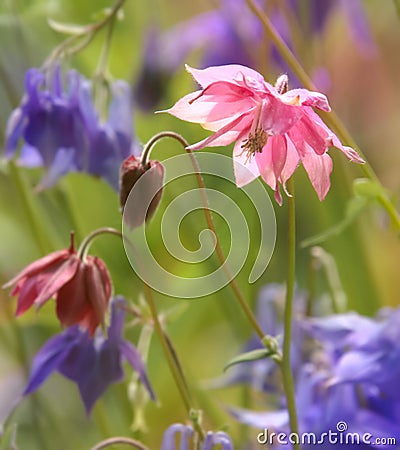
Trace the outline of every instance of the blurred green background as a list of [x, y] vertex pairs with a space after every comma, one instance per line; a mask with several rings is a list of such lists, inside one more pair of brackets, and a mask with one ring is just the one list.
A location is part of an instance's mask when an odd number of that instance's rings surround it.
[[[378, 51], [372, 58], [361, 54], [349, 38], [340, 10], [332, 15], [321, 38], [307, 41], [300, 56], [307, 70], [322, 66], [330, 72], [331, 84], [328, 94], [331, 104], [360, 145], [384, 186], [391, 192], [396, 203], [400, 185], [400, 158], [398, 134], [400, 119], [399, 61], [400, 29], [394, 2], [372, 0], [364, 3]], [[131, 435], [143, 440], [150, 449], [159, 449], [163, 432], [172, 422], [185, 422], [185, 412], [155, 336], [149, 351], [148, 371], [159, 400], [158, 404], [148, 404], [145, 409], [147, 431], [131, 431], [131, 425], [138, 408], [127, 399], [127, 383], [112, 386], [96, 405], [91, 418], [86, 417], [75, 385], [54, 374], [37, 392], [21, 402], [7, 422], [7, 427], [17, 424], [17, 445], [22, 450], [85, 450], [102, 439], [116, 435]], [[40, 170], [21, 170], [3, 161], [0, 168], [0, 282], [4, 283], [30, 262], [49, 252], [67, 246], [71, 228], [75, 231], [78, 242], [93, 229], [103, 226], [120, 227], [121, 220], [116, 193], [102, 181], [83, 174], [68, 174], [53, 188], [37, 194], [33, 189], [41, 175]], [[238, 353], [251, 332], [228, 287], [206, 298], [184, 301], [155, 294], [159, 311], [175, 311], [166, 318], [169, 334], [181, 359], [184, 370], [205, 414], [206, 429], [226, 428], [235, 439], [243, 438], [243, 430], [223, 411], [222, 404], [242, 404], [243, 388], [231, 388], [204, 394], [200, 388], [203, 381], [220, 375], [226, 362]], [[0, 7], [0, 137], [3, 142], [7, 118], [22, 96], [24, 73], [30, 67], [38, 67], [63, 37], [48, 27], [47, 18], [69, 23], [85, 24], [94, 20], [98, 11], [111, 5], [109, 1], [86, 2], [74, 0], [2, 0]], [[372, 315], [381, 305], [398, 305], [399, 243], [387, 215], [373, 202], [342, 233], [327, 240], [321, 246], [334, 257], [350, 310]], [[16, 302], [4, 291], [0, 291], [0, 422], [4, 420], [24, 387], [33, 355], [49, 337], [60, 330], [50, 301], [37, 316], [33, 311], [17, 319], [13, 317]], [[140, 1], [126, 0], [124, 19], [117, 23], [112, 42], [109, 69], [112, 76], [134, 82], [139, 71], [146, 28], [154, 19], [164, 29], [215, 6], [213, 1], [183, 2], [176, 0]], [[331, 150], [334, 166], [331, 191], [324, 202], [319, 202], [303, 170], [296, 172], [298, 242], [322, 232], [343, 220], [348, 200], [352, 195], [352, 179], [362, 176], [360, 168], [347, 162], [339, 151]], [[90, 252], [103, 258], [112, 274], [115, 292], [137, 303], [142, 286], [127, 261], [122, 244], [113, 236], [104, 236], [94, 243]], [[286, 208], [274, 205], [277, 219], [277, 239], [275, 253], [264, 275], [253, 286], [246, 283], [251, 264], [257, 252], [257, 242], [253, 243], [248, 260], [237, 280], [253, 306], [260, 287], [269, 282], [284, 283], [286, 270]], [[137, 110], [133, 126], [140, 141], [145, 142], [154, 134], [163, 130], [177, 131], [194, 143], [208, 134], [201, 128], [166, 115], [143, 114]], [[93, 76], [105, 37], [103, 30], [88, 48], [67, 60], [67, 66], [76, 68], [88, 77]], [[173, 80], [160, 109], [168, 107], [194, 87], [183, 66]], [[297, 284], [302, 289], [310, 289], [310, 248], [299, 248], [297, 259]], [[198, 232], [206, 226], [200, 215], [194, 215], [181, 231], [183, 241], [196, 248]], [[154, 149], [153, 157], [161, 160], [182, 152], [178, 144], [165, 140]], [[318, 296], [330, 291], [324, 271], [319, 270], [313, 285]], [[233, 193], [248, 218], [250, 230], [256, 229], [255, 214], [240, 195]], [[29, 210], [35, 215], [42, 228], [43, 240], [38, 242], [29, 225]], [[265, 78], [273, 84], [278, 72], [259, 61]], [[228, 249], [230, 242], [224, 224], [220, 223], [222, 244]], [[166, 191], [158, 215], [176, 193]], [[137, 342], [139, 329], [127, 328], [126, 336]], [[186, 62], [195, 67], [199, 57], [195, 52]], [[28, 208], [21, 193], [23, 187], [28, 193]], [[230, 147], [219, 150], [228, 156], [232, 153]], [[149, 235], [156, 247], [160, 237]], [[227, 192], [230, 186], [220, 186]]]

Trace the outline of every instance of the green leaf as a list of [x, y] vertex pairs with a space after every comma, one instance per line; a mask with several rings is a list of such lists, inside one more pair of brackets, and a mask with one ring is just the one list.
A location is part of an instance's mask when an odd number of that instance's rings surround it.
[[52, 19], [48, 19], [48, 25], [55, 31], [59, 32], [63, 34], [72, 35], [77, 35], [75, 36], [83, 35], [89, 32], [89, 27], [88, 25], [84, 25], [70, 24], [59, 22]]
[[322, 232], [318, 234], [305, 239], [300, 244], [302, 248], [317, 245], [327, 240], [327, 239], [338, 235], [354, 222], [358, 215], [365, 209], [369, 202], [369, 199], [366, 197], [356, 196], [358, 197], [352, 197], [348, 202], [346, 208], [345, 216], [342, 221]]
[[225, 365], [224, 370], [225, 371], [231, 366], [245, 362], [249, 362], [258, 360], [266, 358], [271, 356], [275, 353], [271, 350], [268, 350], [264, 348], [263, 349], [259, 349], [251, 351], [241, 354], [237, 356], [231, 360]]

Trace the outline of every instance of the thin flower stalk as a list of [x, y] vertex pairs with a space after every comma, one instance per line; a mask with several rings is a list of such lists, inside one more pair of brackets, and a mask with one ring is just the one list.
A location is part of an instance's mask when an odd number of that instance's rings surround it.
[[174, 132], [167, 131], [165, 132], [161, 132], [152, 137], [146, 145], [143, 151], [142, 157], [142, 161], [146, 162], [151, 151], [156, 142], [165, 137], [170, 137], [179, 141], [183, 146], [189, 155], [196, 177], [197, 183], [199, 187], [203, 205], [203, 210], [208, 227], [214, 234], [215, 238], [215, 247], [218, 258], [222, 266], [229, 281], [229, 284], [233, 291], [244, 313], [258, 336], [263, 340], [264, 333], [258, 323], [241, 290], [235, 279], [232, 275], [229, 269], [225, 263], [226, 259], [219, 241], [215, 226], [208, 203], [207, 197], [205, 191], [205, 187], [200, 168], [196, 159], [192, 151], [189, 147], [189, 143], [180, 135]]
[[[284, 328], [283, 349], [282, 360], [280, 364], [287, 404], [291, 432], [299, 436], [298, 424], [295, 400], [295, 393], [294, 382], [292, 374], [291, 358], [292, 324], [295, 277], [296, 236], [295, 209], [294, 186], [293, 177], [288, 180], [288, 187], [292, 196], [288, 198], [288, 249], [286, 297], [284, 312]], [[293, 444], [293, 449], [300, 450], [300, 444]]]

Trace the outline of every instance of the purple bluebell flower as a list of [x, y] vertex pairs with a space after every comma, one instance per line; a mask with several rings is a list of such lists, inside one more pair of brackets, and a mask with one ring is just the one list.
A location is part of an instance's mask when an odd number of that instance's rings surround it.
[[[179, 450], [188, 450], [192, 448], [191, 444], [194, 434], [194, 429], [190, 426], [177, 423], [170, 426], [164, 433], [161, 448], [161, 450], [177, 450], [176, 443], [176, 439], [179, 435]], [[208, 431], [202, 444], [200, 450], [213, 450], [217, 448], [223, 450], [233, 450], [234, 448], [231, 438], [224, 432], [214, 432]]]
[[111, 320], [105, 337], [99, 328], [92, 339], [88, 332], [83, 330], [77, 325], [68, 328], [61, 333], [51, 338], [39, 351], [34, 358], [28, 385], [23, 395], [34, 392], [50, 376], [52, 372], [57, 371], [77, 384], [83, 402], [87, 412], [89, 414], [98, 398], [102, 395], [109, 385], [120, 381], [124, 375], [122, 363], [125, 359], [138, 374], [141, 381], [148, 391], [152, 399], [156, 399], [148, 379], [144, 363], [137, 349], [129, 342], [123, 339], [122, 335], [125, 313], [124, 309], [125, 301], [122, 297], [115, 297], [111, 302]]
[[125, 81], [117, 81], [110, 86], [111, 98], [107, 123], [103, 122], [96, 111], [93, 103], [91, 82], [77, 72], [72, 70], [67, 73], [64, 80], [59, 66], [46, 73], [34, 68], [28, 70], [25, 77], [26, 92], [19, 107], [13, 111], [7, 123], [5, 153], [6, 158], [11, 158], [17, 153], [19, 141], [23, 140], [18, 163], [29, 168], [43, 166], [48, 170], [39, 184], [40, 189], [54, 185], [59, 178], [69, 172], [76, 171], [86, 172], [104, 179], [117, 190], [118, 184], [119, 167], [123, 160], [137, 149], [132, 130], [132, 113], [130, 103], [130, 87]]
[[[380, 313], [377, 320], [351, 313], [321, 317], [305, 317], [301, 310], [305, 305], [304, 301], [300, 306], [294, 326], [295, 336], [292, 344], [293, 366], [297, 409], [300, 433], [314, 433], [317, 437], [328, 431], [339, 432], [343, 439], [355, 432], [360, 436], [369, 432], [372, 436], [371, 443], [355, 444], [353, 448], [374, 448], [375, 437], [400, 439], [400, 397], [397, 387], [400, 370], [400, 352], [398, 348], [398, 342], [400, 338], [400, 309], [396, 311]], [[289, 434], [289, 419], [284, 397], [279, 380], [279, 371], [272, 369], [270, 360], [263, 360], [244, 364], [235, 380], [248, 383], [258, 390], [263, 386], [269, 411], [254, 411], [237, 408], [229, 408], [230, 413], [241, 422], [262, 430], [267, 430]], [[269, 320], [276, 323], [269, 327], [276, 331], [280, 329], [279, 316], [264, 305], [264, 312], [269, 315]], [[268, 286], [259, 300], [259, 304], [274, 293], [275, 286]], [[257, 365], [257, 373], [264, 373], [265, 379], [263, 383], [257, 378], [249, 376]], [[323, 448], [337, 448], [338, 444], [334, 445], [326, 441]], [[275, 442], [273, 449], [287, 448]], [[302, 445], [302, 448], [310, 448], [316, 445]], [[346, 429], [338, 430], [344, 424]], [[346, 444], [346, 448], [353, 446]]]

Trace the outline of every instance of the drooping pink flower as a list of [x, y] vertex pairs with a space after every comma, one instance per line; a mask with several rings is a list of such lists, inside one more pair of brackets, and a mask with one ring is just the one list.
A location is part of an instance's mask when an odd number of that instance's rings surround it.
[[236, 183], [239, 188], [260, 175], [275, 192], [275, 200], [282, 205], [279, 183], [285, 188], [285, 183], [291, 176], [299, 163], [302, 163], [320, 200], [324, 199], [330, 187], [330, 176], [332, 169], [332, 161], [327, 152], [331, 146], [340, 149], [350, 161], [360, 163], [364, 162], [352, 148], [343, 145], [335, 134], [331, 131], [314, 111], [312, 107], [328, 112], [330, 108], [327, 98], [323, 94], [302, 89], [287, 90], [288, 83], [286, 75], [282, 75], [274, 86], [268, 84], [259, 73], [249, 68], [238, 65], [226, 65], [199, 70], [187, 67], [188, 71], [203, 89], [187, 95], [181, 99], [171, 108], [165, 111], [183, 120], [198, 123], [204, 128], [214, 132], [211, 136], [189, 147], [194, 151], [209, 146], [223, 146], [235, 142], [233, 154]]
[[36, 261], [29, 265], [15, 277], [4, 285], [3, 288], [13, 287], [11, 296], [18, 296], [16, 315], [21, 315], [33, 305], [38, 309], [53, 297], [56, 301], [56, 314], [62, 325], [67, 327], [76, 324], [93, 334], [99, 324], [103, 324], [112, 289], [111, 279], [108, 271], [104, 263], [101, 259], [90, 255], [80, 258], [74, 248], [72, 237], [70, 248], [54, 252]]

